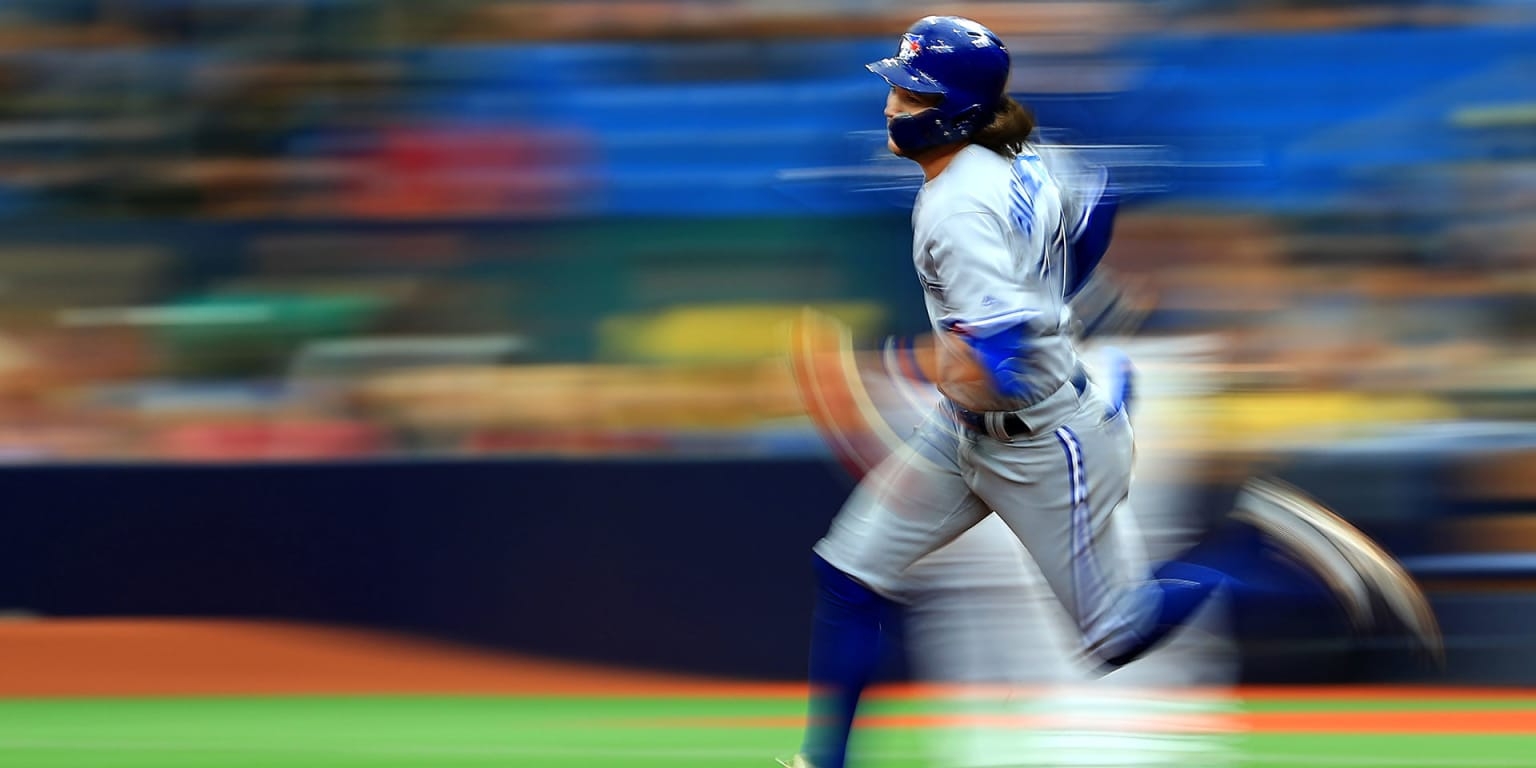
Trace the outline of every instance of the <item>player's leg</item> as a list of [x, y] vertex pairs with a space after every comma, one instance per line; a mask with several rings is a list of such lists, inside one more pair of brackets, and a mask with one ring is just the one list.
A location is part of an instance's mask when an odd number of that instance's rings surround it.
[[[1085, 652], [1107, 672], [1139, 657], [1189, 621], [1218, 588], [1227, 590], [1236, 603], [1308, 608], [1336, 603], [1353, 612], [1370, 611], [1361, 568], [1335, 545], [1332, 530], [1307, 522], [1307, 515], [1320, 508], [1293, 494], [1281, 498], [1259, 483], [1250, 483], [1239, 498], [1238, 512], [1182, 554], [1157, 566], [1148, 579], [1130, 557], [1129, 534], [1120, 510], [1127, 507], [1131, 438], [1123, 413], [1104, 420], [1102, 404], [1086, 400], [1078, 413], [1046, 434], [1025, 435], [1008, 442], [978, 440], [972, 489], [994, 507], [1036, 560], [1049, 585], [1082, 631]], [[1376, 563], [1384, 558], [1362, 552], [1358, 560]], [[1364, 538], [1339, 535], [1349, 543]]]
[[1139, 632], [1151, 621], [1160, 602], [1138, 590], [1145, 568], [1136, 531], [1129, 517], [1129, 488], [1134, 447], [1131, 430], [1124, 411], [1109, 416], [1100, 399], [1088, 397], [1063, 421], [1046, 425], [1037, 432], [1004, 441], [977, 437], [972, 457], [971, 486], [1003, 519], [1035, 560], [1044, 579], [1081, 632], [1085, 650], [1095, 657], [1113, 655], [1140, 642]]
[[810, 715], [802, 751], [816, 768], [843, 768], [854, 715], [861, 695], [875, 673], [879, 658], [882, 620], [901, 594], [906, 568], [979, 522], [989, 512], [962, 479], [957, 460], [958, 442], [944, 419], [930, 418], [905, 445], [864, 478], [814, 550], [817, 584], [810, 653]]
[[1143, 653], [1187, 621], [1217, 588], [1231, 583], [1230, 574], [1244, 558], [1253, 557], [1259, 539], [1234, 530], [1197, 548], [1191, 557], [1162, 565], [1148, 581], [1140, 543], [1129, 515], [1129, 489], [1134, 446], [1129, 422], [1124, 411], [1107, 416], [1103, 401], [1090, 393], [1066, 420], [1007, 442], [979, 438], [974, 452], [972, 488], [993, 507], [1025, 545], [1046, 580], [1082, 633], [1083, 649], [1091, 661], [1117, 666]]
[[1110, 613], [1128, 618], [1123, 628], [1099, 638], [1094, 652], [1105, 673], [1137, 659], [1187, 623], [1218, 588], [1228, 593], [1230, 607], [1250, 614], [1344, 614], [1357, 631], [1373, 628], [1372, 592], [1389, 601], [1396, 598], [1417, 621], [1408, 625], [1428, 656], [1438, 658], [1440, 634], [1421, 592], [1399, 567], [1367, 537], [1300, 492], [1256, 478], [1243, 484], [1232, 513], [1218, 526], [1180, 554], [1157, 565], [1148, 579], [1119, 594]]
[[[1030, 751], [1041, 756], [1040, 765], [1067, 765], [1095, 759], [1107, 765], [1186, 766], [1195, 763], [1213, 767], [1231, 763], [1235, 748], [1232, 717], [1237, 707], [1236, 693], [1227, 689], [1237, 680], [1239, 659], [1224, 595], [1218, 593], [1163, 645], [1116, 673], [1096, 680], [1050, 703], [1066, 716], [1058, 727], [1042, 729]], [[1188, 449], [1202, 436], [1203, 421], [1187, 407], [1188, 398], [1206, 392], [1213, 384], [1191, 357], [1202, 349], [1197, 341], [1122, 338], [1111, 340], [1123, 352], [1095, 354], [1091, 345], [1084, 351], [1083, 360], [1095, 364], [1095, 378], [1109, 391], [1115, 370], [1135, 360], [1135, 399], [1130, 412], [1137, 446], [1135, 470], [1130, 492], [1132, 513], [1148, 562], [1156, 563], [1182, 553], [1200, 536], [1209, 521], [1199, 511], [1197, 489], [1204, 463]], [[1176, 689], [1184, 695], [1163, 695]]]

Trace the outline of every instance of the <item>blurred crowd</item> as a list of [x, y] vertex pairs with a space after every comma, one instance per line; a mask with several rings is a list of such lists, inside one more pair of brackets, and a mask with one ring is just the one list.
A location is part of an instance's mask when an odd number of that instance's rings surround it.
[[[817, 450], [782, 359], [782, 326], [800, 305], [818, 305], [848, 322], [863, 345], [918, 332], [921, 309], [906, 266], [906, 212], [843, 183], [815, 189], [784, 180], [879, 170], [847, 136], [877, 127], [880, 94], [843, 55], [886, 50], [915, 14], [940, 11], [974, 15], [1053, 66], [1016, 75], [1032, 89], [1053, 83], [1090, 104], [1114, 104], [1128, 56], [1147, 57], [1146, 41], [1164, 39], [1221, 62], [1220, 36], [1234, 30], [1324, 38], [1359, 31], [1479, 30], [1488, 59], [1367, 114], [1317, 122], [1277, 164], [1272, 147], [1208, 158], [1164, 135], [1164, 151], [1132, 172], [1240, 167], [1260, 160], [1310, 180], [1286, 194], [1152, 194], [1127, 210], [1110, 263], [1127, 281], [1145, 335], [1208, 338], [1215, 392], [1188, 405], [1213, 422], [1212, 443], [1331, 436], [1404, 420], [1531, 419], [1536, 241], [1536, 102], [1517, 43], [1502, 57], [1485, 40], [1536, 33], [1530, 6], [1520, 2], [981, 2], [932, 6], [903, 0], [769, 1], [236, 0], [17, 0], [0, 6], [0, 453], [15, 460], [245, 460], [416, 454], [774, 454]], [[1368, 60], [1311, 62], [1282, 87], [1330, 94], [1329, 72], [1374, 72]], [[1041, 116], [1094, 124], [1070, 99], [1044, 97]], [[1200, 145], [1244, 146], [1248, 129], [1216, 126]], [[1257, 123], [1284, 121], [1284, 103], [1243, 106]]]

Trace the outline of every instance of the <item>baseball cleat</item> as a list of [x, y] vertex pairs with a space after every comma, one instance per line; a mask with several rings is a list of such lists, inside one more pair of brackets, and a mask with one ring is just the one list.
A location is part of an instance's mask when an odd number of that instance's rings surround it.
[[1376, 624], [1372, 606], [1371, 589], [1365, 577], [1348, 557], [1330, 539], [1278, 493], [1275, 486], [1264, 480], [1250, 478], [1243, 484], [1230, 517], [1256, 527], [1323, 581], [1343, 608], [1353, 629], [1361, 633], [1371, 630]]
[[1444, 645], [1438, 623], [1425, 595], [1406, 570], [1371, 538], [1301, 490], [1272, 478], [1248, 480], [1240, 493], [1234, 515], [1260, 527], [1308, 563], [1343, 599], [1354, 623], [1361, 629], [1375, 625], [1369, 594], [1374, 593], [1417, 642], [1418, 651], [1438, 666], [1444, 663]]
[[803, 754], [797, 754], [790, 758], [776, 758], [776, 762], [784, 768], [816, 768]]

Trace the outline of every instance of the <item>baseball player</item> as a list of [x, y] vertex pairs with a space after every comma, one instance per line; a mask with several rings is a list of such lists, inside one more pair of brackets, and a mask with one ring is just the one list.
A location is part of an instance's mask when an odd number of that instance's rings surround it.
[[[977, 714], [932, 731], [923, 742], [931, 754], [929, 764], [946, 768], [1005, 765], [1164, 765], [1220, 765], [1229, 750], [1232, 697], [1221, 689], [1233, 682], [1236, 658], [1221, 611], [1212, 605], [1196, 621], [1195, 631], [1179, 631], [1169, 642], [1121, 672], [1098, 680], [1088, 676], [1074, 650], [1078, 633], [1044, 583], [1027, 552], [999, 517], [992, 515], [906, 570], [900, 596], [906, 655], [916, 680], [943, 684], [946, 714]], [[854, 354], [846, 325], [808, 313], [801, 319], [790, 360], [807, 412], [837, 456], [856, 477], [878, 461], [883, 441], [923, 419], [940, 395], [914, 364], [928, 347], [889, 339], [880, 353]], [[1207, 384], [1194, 367], [1179, 364], [1205, 350], [1188, 342], [1119, 337], [1086, 352], [1102, 381], [1111, 381], [1127, 350], [1136, 358], [1135, 410], [1140, 461], [1132, 492], [1137, 500], [1132, 513], [1153, 558], [1182, 548], [1201, 526], [1190, 506], [1179, 499], [1188, 459], [1175, 447], [1197, 426], [1174, 411], [1171, 393], [1191, 394]], [[1202, 686], [1199, 696], [1157, 697], [1148, 693], [1191, 686]], [[1105, 388], [1124, 399], [1129, 388]], [[1168, 450], [1157, 450], [1160, 436]], [[859, 380], [848, 381], [852, 367]]]
[[895, 56], [867, 65], [890, 84], [885, 111], [889, 150], [920, 165], [925, 179], [913, 210], [914, 261], [934, 334], [939, 405], [899, 448], [866, 474], [813, 551], [817, 585], [810, 653], [810, 717], [801, 753], [782, 763], [795, 768], [843, 768], [855, 710], [878, 660], [881, 614], [900, 601], [906, 569], [995, 513], [1024, 546], [1080, 635], [1079, 651], [1092, 668], [1105, 673], [1138, 658], [1187, 621], [1219, 586], [1234, 599], [1301, 590], [1294, 571], [1278, 568], [1270, 554], [1287, 554], [1329, 588], [1359, 627], [1372, 624], [1372, 593], [1403, 614], [1425, 648], [1436, 653], [1439, 636], [1420, 592], [1391, 558], [1341, 519], [1292, 490], [1266, 480], [1247, 482], [1228, 521], [1182, 554], [1145, 573], [1136, 556], [1139, 544], [1126, 519], [1133, 449], [1129, 420], [1084, 373], [1073, 338], [1069, 301], [1107, 249], [1114, 208], [1103, 181], [1057, 179], [1030, 140], [1034, 125], [1029, 111], [1004, 93], [1012, 61], [1001, 39], [978, 22], [954, 16], [928, 16], [909, 27]]

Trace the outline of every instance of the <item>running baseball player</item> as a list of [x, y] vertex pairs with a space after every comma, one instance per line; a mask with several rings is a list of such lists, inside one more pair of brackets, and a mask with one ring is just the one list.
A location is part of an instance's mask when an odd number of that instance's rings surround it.
[[906, 569], [995, 512], [1024, 546], [1080, 635], [1080, 652], [1093, 668], [1105, 673], [1137, 659], [1186, 622], [1219, 586], [1234, 598], [1304, 590], [1291, 570], [1277, 568], [1265, 553], [1288, 554], [1328, 586], [1358, 626], [1372, 624], [1372, 593], [1411, 614], [1409, 623], [1432, 654], [1439, 638], [1418, 589], [1394, 561], [1355, 529], [1299, 493], [1270, 482], [1249, 481], [1227, 522], [1188, 550], [1145, 574], [1135, 554], [1139, 544], [1126, 520], [1134, 439], [1127, 416], [1090, 383], [1078, 359], [1068, 302], [1108, 247], [1113, 201], [1100, 194], [1067, 193], [1030, 140], [1035, 125], [1029, 112], [1005, 92], [1011, 61], [1004, 43], [982, 24], [961, 17], [929, 15], [907, 29], [895, 56], [867, 65], [890, 85], [885, 111], [889, 150], [920, 165], [925, 179], [913, 210], [914, 261], [934, 334], [939, 405], [907, 440], [864, 477], [813, 550], [817, 589], [811, 644], [809, 721], [801, 752], [782, 764], [799, 768], [843, 768], [856, 708], [877, 664], [882, 612], [900, 602]]
[[[1028, 553], [999, 517], [992, 515], [906, 570], [901, 590], [903, 646], [913, 680], [942, 684], [945, 713], [977, 715], [925, 733], [922, 741], [935, 768], [1079, 765], [1188, 766], [1194, 759], [1211, 768], [1222, 764], [1230, 745], [1231, 684], [1238, 669], [1223, 610], [1212, 604], [1183, 632], [1121, 672], [1096, 680], [1087, 674], [1074, 650], [1078, 633], [1041, 578]], [[890, 338], [880, 351], [855, 352], [849, 327], [807, 309], [793, 327], [790, 363], [807, 413], [837, 458], [857, 478], [888, 454], [895, 435], [922, 421], [941, 397], [925, 373], [928, 345]], [[1189, 395], [1204, 384], [1198, 368], [1179, 364], [1192, 354], [1191, 341], [1145, 340], [1122, 336], [1091, 343], [1085, 355], [1115, 407], [1131, 408], [1129, 386], [1113, 387], [1129, 352], [1137, 361], [1134, 407], [1140, 461], [1132, 487], [1134, 520], [1153, 558], [1183, 549], [1202, 526], [1192, 506], [1180, 497], [1192, 458], [1177, 450], [1198, 424], [1179, 415], [1171, 391]], [[1199, 685], [1199, 696], [1159, 697], [1148, 693]]]

